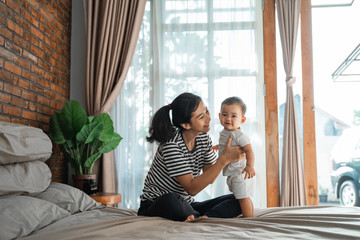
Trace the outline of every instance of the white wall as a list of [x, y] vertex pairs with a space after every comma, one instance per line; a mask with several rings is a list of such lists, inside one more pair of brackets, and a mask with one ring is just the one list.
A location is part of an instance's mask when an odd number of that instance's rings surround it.
[[[70, 100], [75, 100], [81, 103], [85, 110], [85, 81], [86, 47], [85, 14], [84, 1], [80, 0], [73, 0], [72, 2], [71, 41], [71, 57], [70, 90]], [[68, 169], [68, 183], [72, 185], [72, 179], [73, 171], [69, 164]]]
[[86, 43], [85, 12], [84, 1], [80, 0], [72, 0], [72, 10], [71, 43], [71, 63], [70, 86], [70, 99], [75, 100], [81, 103], [85, 109], [85, 75], [86, 53]]

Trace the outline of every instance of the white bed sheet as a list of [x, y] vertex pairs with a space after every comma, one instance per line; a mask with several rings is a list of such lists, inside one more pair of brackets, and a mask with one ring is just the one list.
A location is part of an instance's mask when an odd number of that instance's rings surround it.
[[299, 207], [256, 209], [256, 217], [252, 218], [236, 218], [228, 219], [210, 218], [202, 219], [192, 222], [177, 222], [157, 217], [148, 217], [136, 216], [136, 211], [132, 210], [112, 208], [106, 208], [88, 211], [70, 216], [60, 220], [42, 229], [38, 230], [27, 237], [23, 238], [27, 240], [52, 239], [153, 239], [265, 239], [360, 239], [360, 208], [356, 207], [326, 206], [315, 206], [313, 207]]

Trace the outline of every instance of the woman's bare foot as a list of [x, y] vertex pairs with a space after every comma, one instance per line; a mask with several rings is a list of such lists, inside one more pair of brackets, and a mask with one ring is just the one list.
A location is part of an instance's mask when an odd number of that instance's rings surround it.
[[204, 219], [208, 218], [208, 216], [204, 215], [202, 216], [201, 216], [195, 219], [195, 217], [192, 221], [191, 219], [191, 222], [195, 222], [200, 221]]
[[188, 222], [194, 220], [195, 219], [194, 215], [191, 215], [187, 217], [187, 219], [183, 222]]

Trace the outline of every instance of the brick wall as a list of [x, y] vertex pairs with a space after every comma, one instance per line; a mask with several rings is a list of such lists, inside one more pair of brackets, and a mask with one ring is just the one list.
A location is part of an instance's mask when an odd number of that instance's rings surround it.
[[[47, 133], [49, 129], [49, 121], [51, 116], [55, 111], [59, 111], [69, 99], [70, 89], [70, 55], [71, 21], [71, 0], [0, 0], [0, 121], [12, 122], [41, 128]], [[52, 172], [54, 181], [66, 182], [67, 176], [67, 165], [64, 161], [61, 153], [56, 146], [52, 157], [47, 162]]]

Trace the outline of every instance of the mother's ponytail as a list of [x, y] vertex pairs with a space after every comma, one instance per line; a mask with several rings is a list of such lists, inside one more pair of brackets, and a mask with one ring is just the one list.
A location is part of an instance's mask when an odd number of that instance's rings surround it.
[[[146, 138], [148, 142], [153, 142], [155, 141], [161, 144], [168, 142], [175, 134], [177, 128], [183, 130], [181, 124], [190, 123], [191, 118], [193, 113], [197, 108], [202, 100], [200, 97], [191, 93], [183, 93], [174, 99], [172, 103], [161, 108], [155, 113], [152, 119], [151, 124], [149, 131], [150, 136]], [[170, 110], [172, 111], [172, 122], [171, 122], [169, 114]]]
[[151, 143], [155, 141], [159, 143], [164, 143], [168, 141], [174, 136], [175, 132], [175, 128], [172, 124], [169, 115], [170, 107], [171, 106], [168, 105], [161, 107], [154, 115], [151, 121], [151, 125], [149, 131], [150, 136], [146, 137], [147, 141]]

